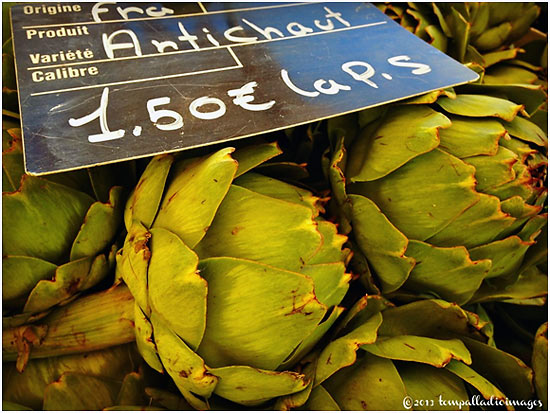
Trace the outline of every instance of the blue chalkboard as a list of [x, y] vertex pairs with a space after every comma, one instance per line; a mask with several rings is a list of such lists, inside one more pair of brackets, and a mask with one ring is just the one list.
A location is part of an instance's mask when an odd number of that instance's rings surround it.
[[392, 21], [370, 3], [35, 3], [12, 7], [11, 12], [27, 172], [42, 174], [119, 161], [228, 141], [371, 107], [477, 79], [477, 74], [427, 44]]

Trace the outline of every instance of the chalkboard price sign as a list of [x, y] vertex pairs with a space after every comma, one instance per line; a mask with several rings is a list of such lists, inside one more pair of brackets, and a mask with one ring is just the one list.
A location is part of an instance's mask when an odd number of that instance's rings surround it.
[[11, 13], [27, 173], [38, 175], [119, 161], [227, 141], [317, 120], [476, 80], [478, 75], [427, 44], [393, 22], [371, 4], [361, 3], [99, 3], [36, 3], [11, 7]]

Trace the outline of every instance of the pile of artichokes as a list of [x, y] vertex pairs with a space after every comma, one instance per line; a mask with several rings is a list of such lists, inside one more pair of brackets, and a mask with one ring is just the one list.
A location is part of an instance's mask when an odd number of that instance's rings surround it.
[[531, 27], [541, 7], [525, 3], [384, 3], [377, 6], [412, 32], [480, 73], [480, 81], [241, 142], [232, 147], [219, 146], [42, 177], [24, 174], [20, 127], [16, 108], [10, 41], [3, 48], [4, 105], [2, 135], [3, 288], [3, 410], [373, 410], [548, 409], [547, 227], [547, 35]]

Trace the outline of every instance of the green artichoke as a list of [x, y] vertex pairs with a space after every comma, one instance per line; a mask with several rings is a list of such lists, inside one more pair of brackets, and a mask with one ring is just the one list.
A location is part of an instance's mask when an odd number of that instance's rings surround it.
[[[3, 408], [10, 408], [10, 402], [36, 410], [99, 410], [119, 404], [128, 404], [131, 393], [131, 404], [137, 404], [136, 396], [132, 394], [137, 392], [132, 387], [141, 377], [137, 369], [140, 357], [136, 350], [134, 345], [124, 345], [94, 352], [31, 360], [22, 373], [18, 372], [14, 363], [3, 364]], [[140, 402], [147, 405], [145, 400]]]
[[[190, 406], [180, 397], [173, 393], [178, 391], [168, 377], [160, 375], [148, 367], [140, 356], [134, 343], [134, 299], [125, 285], [119, 285], [107, 290], [86, 295], [52, 311], [37, 323], [3, 329], [3, 406], [5, 410], [20, 410], [24, 407], [47, 410], [158, 410], [164, 408], [172, 410], [189, 410]], [[15, 360], [19, 361], [21, 354], [27, 354], [31, 359], [21, 368]]]
[[406, 3], [387, 3], [378, 6], [381, 10], [418, 36], [466, 65], [480, 74], [480, 81], [473, 84], [461, 87], [465, 93], [474, 93], [506, 98], [524, 106], [532, 121], [546, 130], [548, 117], [547, 108], [547, 54], [548, 42], [547, 35], [530, 26], [540, 13], [540, 7], [533, 3]]
[[353, 229], [353, 240], [360, 255], [365, 257], [383, 293], [412, 292], [438, 297], [461, 304], [488, 300], [505, 291], [517, 300], [547, 295], [546, 276], [537, 270], [522, 274], [529, 282], [515, 283], [530, 261], [523, 258], [547, 222], [546, 202], [547, 136], [539, 127], [520, 114], [524, 107], [507, 100], [488, 96], [437, 92], [400, 104], [382, 107], [360, 113], [357, 121], [361, 129], [356, 138], [341, 128], [332, 132], [343, 137], [333, 154], [329, 172], [344, 226]]
[[113, 176], [123, 176], [122, 181], [132, 179], [128, 165], [109, 166], [42, 177], [31, 176], [24, 173], [20, 130], [17, 121], [4, 117], [2, 135], [3, 150], [2, 154], [3, 172], [2, 212], [4, 223], [2, 231], [3, 244], [2, 271], [2, 295], [4, 316], [11, 317], [4, 320], [5, 327], [22, 322], [72, 298], [77, 294], [96, 285], [113, 269], [116, 251], [115, 240], [121, 229], [124, 201], [123, 187], [116, 185]]
[[513, 409], [510, 400], [522, 403], [525, 410], [528, 403], [540, 408], [533, 399], [532, 370], [519, 359], [496, 348], [491, 341], [491, 324], [476, 314], [465, 311], [457, 305], [440, 300], [422, 300], [397, 307], [380, 296], [364, 296], [352, 307], [338, 328], [338, 334], [325, 348], [311, 356], [305, 369], [314, 377], [312, 386], [299, 394], [279, 399], [278, 409], [298, 408], [312, 410], [460, 410], [470, 408], [469, 403], [477, 403], [477, 409], [483, 403], [491, 410], [503, 408]]
[[482, 53], [497, 52], [502, 52], [503, 47], [517, 41], [528, 33], [533, 23], [540, 14], [540, 7], [533, 3], [472, 2], [468, 3], [444, 3], [440, 2], [424, 3], [387, 3], [377, 5], [382, 11], [419, 37], [463, 63], [475, 61], [483, 62]]
[[335, 225], [319, 217], [322, 208], [317, 197], [308, 191], [249, 170], [281, 152], [273, 143], [239, 149], [231, 156], [233, 149], [228, 148], [198, 159], [186, 159], [175, 162], [172, 155], [157, 156], [150, 162], [129, 199], [125, 211], [125, 222], [128, 233], [123, 247], [117, 256], [117, 274], [127, 284], [135, 299], [136, 340], [141, 354], [151, 367], [169, 373], [183, 395], [194, 408], [208, 408], [208, 400], [212, 393], [242, 405], [256, 405], [272, 398], [302, 390], [308, 383], [304, 375], [289, 369], [314, 346], [344, 309], [338, 306], [347, 291], [350, 277], [345, 270], [350, 251], [341, 248], [347, 237], [337, 234]]

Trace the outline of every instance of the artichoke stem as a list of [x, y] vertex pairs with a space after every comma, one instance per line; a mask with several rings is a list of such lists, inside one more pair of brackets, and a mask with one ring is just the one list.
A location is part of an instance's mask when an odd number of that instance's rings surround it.
[[125, 285], [119, 285], [108, 290], [81, 298], [54, 310], [50, 315], [36, 323], [12, 328], [3, 331], [3, 361], [16, 361], [19, 372], [23, 370], [29, 358], [41, 358], [93, 351], [131, 342], [135, 340], [134, 327], [134, 300], [132, 295]]

